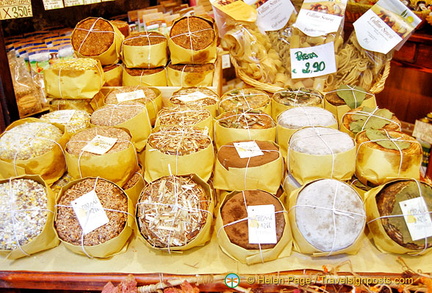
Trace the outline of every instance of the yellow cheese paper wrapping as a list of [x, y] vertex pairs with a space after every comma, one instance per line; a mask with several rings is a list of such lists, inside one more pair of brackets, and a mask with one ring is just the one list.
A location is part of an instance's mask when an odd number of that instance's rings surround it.
[[224, 229], [223, 220], [221, 216], [220, 209], [222, 205], [233, 193], [227, 193], [225, 196], [221, 204], [218, 208], [217, 215], [215, 221], [215, 233], [217, 233], [217, 240], [222, 251], [230, 257], [242, 263], [250, 265], [271, 261], [276, 259], [290, 256], [292, 249], [292, 236], [287, 213], [283, 212], [285, 223], [283, 233], [277, 244], [272, 249], [253, 250], [249, 250], [232, 243], [229, 238]]
[[[408, 248], [401, 245], [394, 241], [387, 233], [383, 225], [382, 219], [383, 221], [387, 217], [382, 217], [378, 208], [376, 197], [384, 188], [390, 184], [400, 181], [407, 181], [395, 179], [384, 184], [371, 189], [365, 193], [365, 200], [367, 215], [368, 226], [371, 237], [375, 245], [381, 252], [387, 253], [404, 254], [417, 255], [421, 255], [432, 252], [432, 247], [425, 249], [421, 249], [417, 250]], [[404, 242], [409, 242], [409, 239], [404, 239]], [[404, 215], [400, 213], [400, 217], [404, 217]], [[395, 203], [396, 206], [400, 203]], [[429, 211], [430, 214], [430, 208]]]
[[[278, 124], [276, 126], [276, 141], [280, 147], [281, 152], [284, 157], [286, 157], [290, 138], [291, 138], [292, 134], [298, 130], [299, 129], [293, 129], [287, 128]], [[338, 125], [336, 124], [332, 124], [334, 125], [327, 126], [334, 129], [338, 129]]]
[[[67, 136], [64, 132], [61, 137], [55, 143], [49, 139], [45, 141], [54, 143], [53, 147], [49, 150], [41, 155], [24, 160], [18, 159], [11, 159], [13, 160], [6, 159], [0, 160], [0, 179], [4, 179], [15, 176], [27, 174], [33, 175], [40, 175], [47, 184], [50, 185], [60, 178], [66, 171], [66, 164], [63, 150], [67, 140]], [[27, 124], [25, 123], [42, 122], [36, 118], [22, 118], [24, 119], [17, 120], [10, 124], [0, 136], [0, 137], [4, 136], [6, 132], [20, 125]]]
[[[200, 185], [204, 189], [208, 199], [208, 205], [206, 221], [199, 232], [191, 241], [186, 244], [182, 246], [173, 246], [161, 248], [157, 248], [151, 245], [144, 237], [139, 231], [138, 233], [138, 238], [151, 248], [169, 252], [174, 251], [178, 253], [197, 247], [202, 246], [209, 242], [211, 238], [212, 227], [213, 223], [213, 216], [215, 203], [213, 191], [208, 184], [204, 181], [198, 175], [192, 174], [193, 181]], [[191, 208], [185, 207], [187, 209]]]
[[100, 91], [91, 99], [54, 99], [50, 100], [49, 107], [49, 111], [64, 110], [81, 110], [85, 111], [89, 113], [93, 113], [96, 109], [104, 105], [104, 96]]
[[[326, 251], [321, 251], [312, 245], [303, 235], [300, 231], [296, 223], [296, 217], [295, 208], [297, 204], [297, 199], [300, 192], [304, 189], [306, 185], [303, 186], [292, 191], [287, 200], [287, 204], [289, 212], [289, 221], [291, 225], [291, 229], [293, 237], [293, 244], [294, 250], [301, 253], [313, 255], [315, 257], [335, 255], [344, 254], [356, 254], [359, 250], [365, 237], [364, 233], [360, 234], [352, 244], [347, 247], [343, 249], [328, 252]], [[315, 180], [308, 183], [309, 184], [317, 181]], [[333, 211], [334, 214], [337, 214], [337, 211]], [[343, 211], [338, 214], [342, 215]], [[320, 208], [318, 205], [316, 208]]]
[[[45, 187], [45, 191], [47, 196], [47, 204], [46, 209], [47, 215], [46, 222], [40, 234], [28, 243], [12, 250], [0, 250], [0, 255], [2, 255], [9, 259], [17, 259], [29, 256], [35, 253], [50, 249], [56, 247], [60, 243], [53, 226], [54, 213], [55, 197], [54, 192], [50, 189], [46, 183], [40, 176], [36, 175], [22, 175], [24, 176], [13, 177], [6, 180], [0, 180], [0, 183], [7, 183], [11, 180], [18, 179], [29, 179], [41, 184]], [[25, 212], [27, 211], [15, 211], [15, 213]]]
[[196, 64], [213, 63], [216, 61], [217, 53], [217, 33], [215, 24], [213, 20], [198, 16], [185, 16], [173, 21], [173, 22], [168, 39], [168, 45], [170, 53], [170, 57], [172, 64]]
[[214, 64], [205, 64], [203, 65], [170, 65], [166, 67], [167, 81], [167, 86], [184, 87], [193, 87], [198, 86], [209, 87], [213, 85], [214, 69]]
[[[124, 36], [117, 27], [108, 21], [101, 18], [89, 17], [84, 19], [77, 23], [73, 31], [72, 30], [71, 40], [76, 56], [81, 57], [90, 57], [94, 59], [99, 60], [102, 65], [109, 65], [117, 63], [120, 59], [121, 45], [124, 39]], [[109, 47], [102, 53], [98, 55], [90, 54], [83, 55], [83, 51], [85, 47], [97, 47], [98, 43], [92, 43], [93, 33], [96, 38], [101, 38], [108, 34], [113, 34], [114, 38]], [[109, 30], [105, 30], [104, 28], [98, 28], [98, 25], [104, 23], [110, 26]], [[84, 28], [88, 22], [93, 22], [89, 29]], [[79, 34], [83, 34], [84, 36], [81, 43], [77, 40], [80, 39]]]
[[122, 78], [124, 86], [145, 85], [143, 86], [167, 86], [166, 68], [161, 68], [148, 70], [140, 69], [126, 69], [126, 67], [123, 71], [123, 76]]
[[226, 144], [234, 141], [245, 140], [254, 140], [271, 141], [275, 141], [276, 137], [276, 127], [274, 126], [269, 128], [263, 129], [243, 129], [229, 128], [221, 126], [219, 121], [216, 120], [214, 124], [215, 138], [215, 142], [217, 150], [222, 146]]
[[137, 46], [127, 45], [123, 44], [122, 49], [122, 59], [126, 67], [131, 68], [151, 68], [167, 66], [166, 65], [168, 61], [167, 44], [166, 39], [162, 42], [157, 44], [142, 46]]
[[122, 84], [123, 66], [120, 64], [116, 64], [115, 66], [111, 66], [108, 68], [104, 68], [104, 82], [105, 80], [104, 86], [121, 86]]
[[[123, 194], [127, 197], [127, 218], [124, 229], [115, 237], [103, 243], [96, 245], [92, 246], [80, 245], [75, 245], [67, 242], [60, 239], [61, 242], [66, 248], [74, 253], [92, 258], [109, 258], [115, 255], [125, 252], [128, 246], [128, 242], [131, 237], [135, 223], [134, 212], [134, 206], [132, 202], [126, 193]], [[94, 177], [86, 177], [71, 182], [62, 188], [61, 192], [57, 195], [57, 202], [58, 202], [63, 193], [70, 187], [75, 184], [85, 179], [92, 178]], [[103, 180], [102, 178], [98, 178], [98, 180]], [[122, 210], [117, 212], [122, 213]], [[56, 215], [58, 213], [56, 210]]]
[[135, 206], [141, 192], [145, 185], [144, 174], [144, 170], [142, 167], [134, 173], [129, 181], [126, 182], [122, 187], [132, 202], [133, 206]]
[[231, 167], [228, 169], [223, 166], [216, 157], [213, 176], [213, 185], [215, 189], [228, 190], [260, 189], [275, 194], [281, 185], [283, 179], [284, 167], [284, 161], [282, 156], [279, 151], [279, 157], [275, 160], [265, 164], [255, 167], [249, 167], [239, 168]]
[[386, 132], [395, 136], [387, 141], [395, 141], [399, 140], [403, 142], [409, 142], [410, 146], [406, 149], [386, 149], [378, 145], [376, 142], [362, 139], [365, 135], [366, 131], [362, 131], [356, 135], [357, 154], [356, 161], [355, 175], [363, 184], [367, 185], [376, 186], [382, 184], [396, 178], [409, 178], [420, 179], [420, 168], [422, 157], [422, 148], [419, 142], [414, 138], [401, 132], [391, 131]]
[[[53, 66], [43, 71], [45, 88], [46, 94], [48, 98], [63, 99], [92, 99], [101, 89], [104, 83], [104, 73], [100, 63], [96, 61], [96, 64], [89, 69], [61, 68], [57, 69]], [[81, 61], [79, 58], [74, 60], [74, 63]], [[65, 60], [64, 62], [72, 61], [70, 60]]]
[[[350, 112], [348, 111], [352, 110], [347, 104], [338, 106], [332, 104], [326, 99], [324, 99], [324, 109], [328, 110], [334, 114], [339, 124], [342, 124], [342, 119], [345, 113]], [[371, 108], [376, 108], [377, 106], [375, 95], [373, 95], [368, 98], [365, 99], [361, 104], [361, 106]]]
[[100, 155], [96, 154], [90, 154], [83, 151], [80, 155], [71, 154], [66, 151], [65, 156], [69, 174], [76, 179], [92, 176], [96, 176], [104, 178], [113, 182], [121, 186], [133, 175], [138, 168], [138, 160], [135, 147], [131, 141], [127, 148], [113, 153], [108, 153]]
[[145, 149], [144, 170], [144, 177], [147, 182], [151, 182], [161, 177], [171, 175], [178, 175], [195, 174], [207, 182], [212, 174], [214, 159], [214, 149], [211, 142], [206, 148], [187, 155], [173, 155], [164, 153], [159, 150], [154, 148], [147, 144]]

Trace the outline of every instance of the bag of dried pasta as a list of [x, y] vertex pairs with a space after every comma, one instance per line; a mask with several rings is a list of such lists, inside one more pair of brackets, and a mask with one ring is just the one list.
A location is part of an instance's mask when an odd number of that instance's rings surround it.
[[338, 54], [337, 58], [338, 68], [337, 74], [333, 84], [328, 86], [327, 90], [332, 90], [343, 84], [354, 86], [359, 86], [366, 90], [375, 93], [381, 92], [390, 67], [390, 61], [393, 56], [394, 50], [400, 48], [416, 27], [422, 21], [400, 1], [390, 0], [380, 0], [360, 17], [354, 24], [354, 31], [351, 35]]
[[327, 84], [332, 82], [335, 76], [336, 70], [336, 56], [343, 43], [343, 18], [347, 1], [327, 1], [307, 0], [304, 1], [297, 18], [293, 26], [292, 34], [290, 40], [290, 65], [292, 84], [292, 88], [299, 88], [303, 87], [323, 91]]
[[285, 67], [277, 52], [273, 47], [268, 36], [260, 32], [258, 27], [255, 22], [257, 18], [257, 12], [253, 7], [241, 1], [234, 1], [225, 4], [220, 1], [216, 1], [212, 3], [214, 8], [216, 21], [220, 29], [222, 38], [221, 43], [222, 47], [229, 52], [237, 74], [247, 84], [271, 91], [276, 91], [286, 85], [289, 80]]

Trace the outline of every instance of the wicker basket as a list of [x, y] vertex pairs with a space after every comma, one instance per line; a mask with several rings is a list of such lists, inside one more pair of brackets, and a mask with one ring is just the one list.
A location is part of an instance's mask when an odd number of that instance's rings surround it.
[[[254, 79], [242, 71], [235, 59], [231, 56], [231, 61], [234, 66], [237, 76], [244, 82], [250, 86], [254, 87], [261, 90], [271, 93], [276, 93], [284, 88], [277, 86], [261, 82]], [[380, 92], [384, 89], [385, 82], [390, 72], [390, 60], [386, 62], [383, 72], [375, 84], [373, 84], [369, 90], [372, 93], [376, 94]]]

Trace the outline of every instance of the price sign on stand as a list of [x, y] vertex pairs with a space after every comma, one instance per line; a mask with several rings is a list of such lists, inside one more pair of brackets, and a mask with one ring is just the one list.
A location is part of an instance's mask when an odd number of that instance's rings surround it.
[[14, 19], [19, 18], [31, 17], [33, 16], [32, 11], [31, 0], [0, 0], [0, 20]]
[[324, 44], [312, 47], [302, 48], [298, 48], [290, 49], [291, 69], [291, 74], [293, 79], [298, 78], [308, 78], [320, 76], [330, 74], [336, 72], [336, 65], [334, 49], [334, 42]]
[[46, 10], [50, 10], [64, 8], [63, 1], [61, 0], [43, 0], [44, 8]]

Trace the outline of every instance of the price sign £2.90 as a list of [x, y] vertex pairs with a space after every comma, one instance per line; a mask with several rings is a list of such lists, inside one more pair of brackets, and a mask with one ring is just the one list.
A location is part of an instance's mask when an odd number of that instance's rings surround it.
[[33, 16], [32, 11], [31, 0], [0, 0], [0, 20], [13, 19], [18, 18], [31, 17]]
[[308, 78], [326, 75], [336, 72], [336, 65], [334, 49], [334, 42], [324, 44], [312, 47], [302, 48], [298, 48], [290, 49], [291, 69], [291, 75], [293, 79], [298, 78]]

